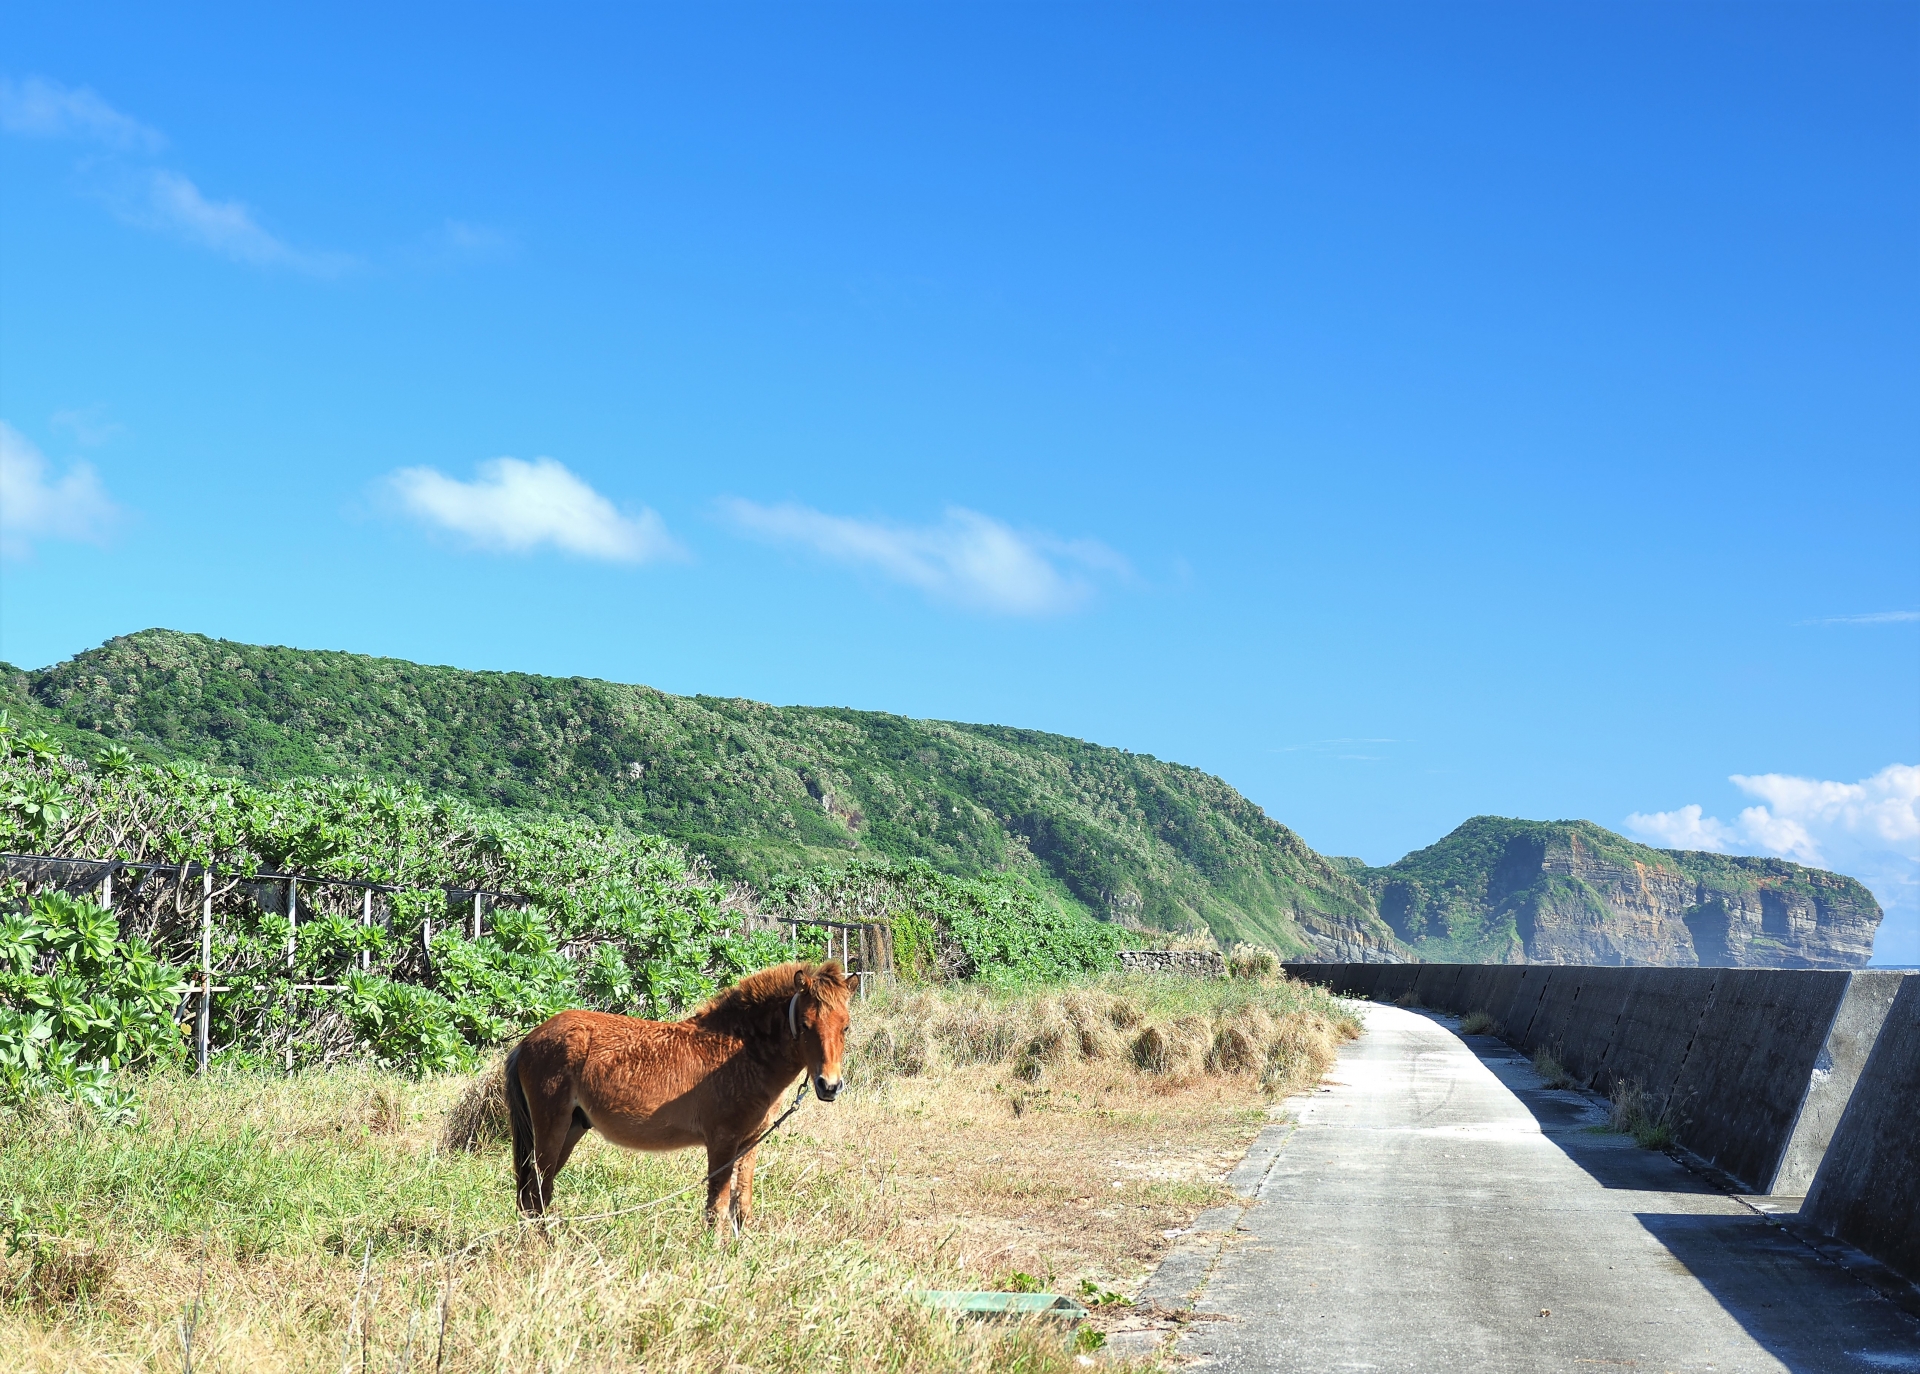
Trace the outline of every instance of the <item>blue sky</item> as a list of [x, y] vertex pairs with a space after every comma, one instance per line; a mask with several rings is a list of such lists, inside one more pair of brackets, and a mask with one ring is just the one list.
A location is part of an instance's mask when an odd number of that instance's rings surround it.
[[138, 627], [649, 683], [669, 689], [1039, 726], [1215, 770], [1323, 850], [1386, 862], [1479, 813], [1587, 818], [1647, 839], [1824, 861], [1870, 880], [1890, 907], [1879, 958], [1920, 963], [1920, 83], [1920, 9], [1911, 5], [687, 6], [669, 10], [127, 8], [15, 6], [0, 72], [1, 657], [36, 667]]

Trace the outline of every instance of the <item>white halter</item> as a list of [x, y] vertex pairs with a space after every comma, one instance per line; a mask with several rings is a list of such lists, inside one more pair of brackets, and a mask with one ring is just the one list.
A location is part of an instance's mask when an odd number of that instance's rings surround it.
[[797, 1023], [797, 1004], [801, 993], [796, 992], [789, 1003], [788, 1017], [790, 1030], [792, 1037], [797, 1039], [800, 1034]]

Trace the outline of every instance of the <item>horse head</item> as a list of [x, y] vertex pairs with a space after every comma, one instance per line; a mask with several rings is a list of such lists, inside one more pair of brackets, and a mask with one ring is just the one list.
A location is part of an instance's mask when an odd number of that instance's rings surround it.
[[842, 973], [839, 963], [831, 961], [817, 966], [798, 968], [794, 975], [794, 992], [788, 1004], [788, 1027], [793, 1039], [797, 1040], [817, 1096], [824, 1102], [834, 1101], [842, 1087], [841, 1064], [850, 1017], [851, 996], [855, 984]]

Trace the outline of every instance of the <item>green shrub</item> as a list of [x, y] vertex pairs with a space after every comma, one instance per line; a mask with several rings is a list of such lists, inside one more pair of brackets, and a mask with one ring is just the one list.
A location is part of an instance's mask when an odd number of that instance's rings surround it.
[[1095, 919], [1017, 873], [969, 879], [943, 874], [921, 859], [897, 863], [863, 858], [843, 868], [819, 868], [774, 879], [763, 896], [767, 911], [779, 919], [848, 918], [886, 923], [893, 933], [896, 969], [909, 981], [978, 980], [998, 985], [1059, 981], [1118, 969], [1115, 951], [1138, 943], [1138, 938], [1123, 928]]
[[89, 901], [50, 891], [0, 917], [0, 1099], [15, 1101], [44, 1090], [114, 1115], [125, 1109], [124, 1095], [112, 1079], [120, 1068], [178, 1062], [182, 1054], [182, 1037], [172, 1014], [187, 986], [177, 970], [157, 959], [142, 940], [122, 940], [114, 914]]

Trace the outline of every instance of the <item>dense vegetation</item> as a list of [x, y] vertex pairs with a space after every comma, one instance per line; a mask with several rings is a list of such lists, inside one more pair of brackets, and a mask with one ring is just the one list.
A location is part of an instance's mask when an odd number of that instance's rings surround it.
[[[123, 747], [107, 746], [83, 763], [42, 732], [22, 732], [0, 712], [0, 850], [120, 860], [113, 911], [58, 888], [65, 870], [13, 876], [0, 889], [0, 1096], [47, 1088], [105, 1106], [113, 1069], [177, 1058], [193, 1007], [184, 971], [199, 966], [201, 878], [160, 872], [157, 865], [207, 865], [215, 870], [213, 1044], [222, 1059], [288, 1066], [370, 1057], [411, 1071], [453, 1069], [565, 1006], [590, 1005], [637, 1015], [674, 1016], [738, 974], [798, 953], [822, 954], [817, 936], [783, 939], [776, 920], [830, 913], [893, 924], [909, 976], [1031, 981], [1109, 969], [1126, 934], [1014, 874], [962, 881], [915, 863], [896, 870], [877, 862], [787, 878], [771, 886], [763, 913], [753, 893], [721, 883], [669, 841], [614, 825], [541, 813], [500, 812], [362, 779], [313, 779], [263, 786], [186, 761], [139, 763]], [[307, 884], [289, 913], [286, 883], [255, 877], [275, 871], [383, 884], [370, 907], [357, 889]], [[475, 934], [471, 891], [499, 893]]]
[[1804, 895], [1821, 905], [1841, 900], [1878, 911], [1872, 895], [1857, 880], [1776, 859], [1652, 848], [1585, 821], [1542, 822], [1484, 815], [1469, 820], [1438, 842], [1379, 869], [1353, 863], [1352, 873], [1375, 895], [1382, 917], [1423, 957], [1440, 961], [1505, 962], [1522, 944], [1521, 929], [1528, 909], [1547, 903], [1589, 907], [1602, 922], [1609, 917], [1604, 898], [1577, 874], [1546, 871], [1548, 856], [1578, 855], [1581, 869], [1680, 880], [1718, 898], [1767, 888], [1779, 893]]
[[300, 777], [369, 777], [412, 784], [492, 810], [550, 812], [670, 838], [705, 858], [721, 878], [765, 883], [778, 874], [865, 855], [925, 862], [938, 872], [966, 879], [1015, 872], [1103, 917], [1165, 930], [1207, 929], [1224, 942], [1249, 938], [1289, 954], [1307, 952], [1309, 928], [1391, 944], [1364, 889], [1223, 782], [1196, 769], [1036, 731], [929, 721], [835, 708], [777, 707], [583, 679], [466, 671], [356, 655], [251, 646], [155, 629], [122, 638], [41, 671], [0, 670], [0, 703], [83, 752], [116, 742], [153, 761], [187, 759], [264, 784]]

